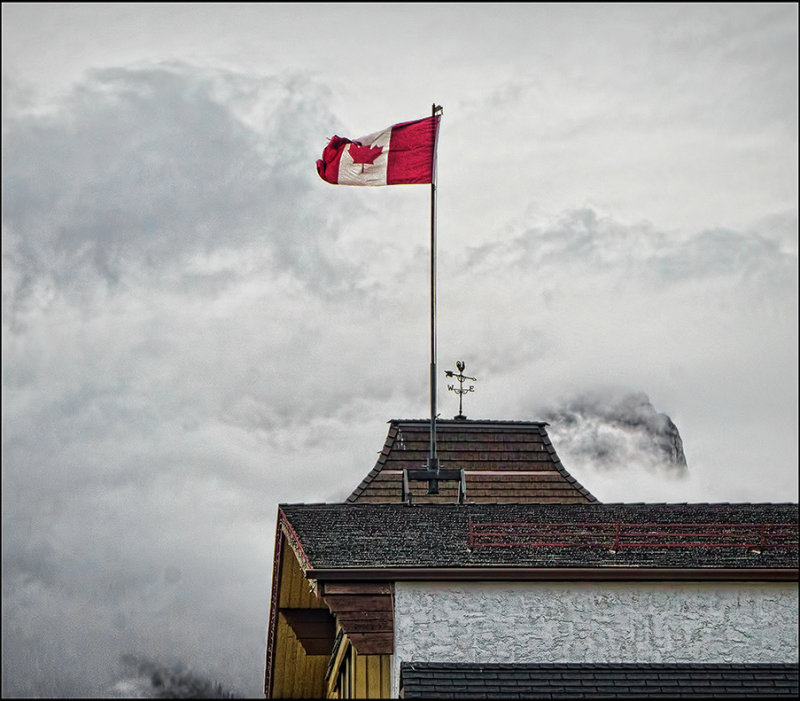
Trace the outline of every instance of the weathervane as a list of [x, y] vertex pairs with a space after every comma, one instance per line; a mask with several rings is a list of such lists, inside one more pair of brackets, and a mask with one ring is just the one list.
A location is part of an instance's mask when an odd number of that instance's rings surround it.
[[459, 395], [459, 412], [455, 419], [467, 419], [463, 414], [462, 407], [462, 399], [464, 394], [474, 391], [474, 386], [470, 384], [468, 388], [464, 388], [463, 384], [465, 380], [477, 381], [477, 378], [464, 375], [465, 363], [462, 361], [457, 361], [456, 366], [459, 372], [457, 375], [452, 370], [446, 370], [445, 373], [448, 378], [454, 378], [458, 380], [460, 388], [456, 389], [454, 384], [448, 386], [448, 390], [453, 391]]

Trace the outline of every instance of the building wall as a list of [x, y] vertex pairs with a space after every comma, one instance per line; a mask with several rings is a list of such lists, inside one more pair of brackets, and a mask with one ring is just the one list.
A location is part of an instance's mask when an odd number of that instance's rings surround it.
[[397, 582], [395, 588], [395, 650], [392, 673], [392, 695], [398, 697], [400, 661], [474, 662], [797, 662], [798, 653], [798, 587], [796, 582], [531, 582], [519, 583]]

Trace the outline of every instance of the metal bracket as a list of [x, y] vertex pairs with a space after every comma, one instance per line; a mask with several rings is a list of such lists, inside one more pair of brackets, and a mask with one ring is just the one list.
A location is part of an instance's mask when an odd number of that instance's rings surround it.
[[[407, 504], [412, 504], [412, 497], [410, 489], [410, 481], [429, 481], [429, 494], [438, 494], [438, 481], [456, 481], [459, 483], [458, 488], [458, 504], [466, 503], [466, 486], [465, 473], [463, 469], [437, 470], [428, 469], [422, 470], [413, 470], [403, 469], [403, 502]], [[435, 485], [432, 490], [431, 485]]]

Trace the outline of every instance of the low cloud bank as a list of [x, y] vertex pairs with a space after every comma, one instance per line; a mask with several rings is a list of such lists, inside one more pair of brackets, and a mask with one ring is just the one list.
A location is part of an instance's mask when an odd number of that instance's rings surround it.
[[207, 699], [217, 699], [236, 698], [232, 691], [227, 690], [218, 682], [209, 680], [182, 665], [171, 666], [155, 661], [133, 655], [127, 654], [122, 656], [121, 661], [130, 674], [114, 684], [108, 695], [113, 698]]
[[594, 390], [571, 396], [560, 405], [542, 409], [539, 416], [550, 424], [548, 432], [562, 459], [569, 465], [576, 464], [599, 471], [606, 471], [618, 468], [636, 468], [674, 477], [684, 476], [688, 470], [683, 444], [678, 428], [669, 416], [656, 410], [645, 393]]

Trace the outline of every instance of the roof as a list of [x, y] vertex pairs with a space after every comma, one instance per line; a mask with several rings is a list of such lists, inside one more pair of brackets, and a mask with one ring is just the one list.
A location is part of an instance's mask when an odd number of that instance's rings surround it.
[[[546, 431], [547, 423], [540, 422], [473, 420], [458, 419], [436, 421], [436, 447], [440, 470], [464, 471], [466, 500], [477, 503], [500, 502], [530, 503], [565, 502], [585, 503], [597, 501], [562, 465]], [[404, 420], [394, 419], [389, 422], [387, 438], [374, 467], [346, 500], [350, 503], [396, 503], [404, 500], [403, 471], [407, 471], [412, 480], [410, 488], [413, 503], [458, 503], [458, 480], [440, 482], [438, 495], [428, 495], [426, 483], [413, 482], [414, 473], [425, 471], [430, 453], [430, 420]]]
[[280, 525], [292, 544], [308, 577], [322, 577], [323, 571], [418, 568], [710, 568], [798, 568], [798, 504], [461, 504], [355, 504], [282, 505], [279, 510]]
[[400, 670], [401, 697], [439, 699], [448, 698], [527, 698], [546, 699], [569, 698], [702, 698], [714, 696], [755, 698], [760, 697], [798, 697], [798, 664], [646, 664], [636, 663], [614, 664], [519, 664], [432, 663], [402, 662]]

